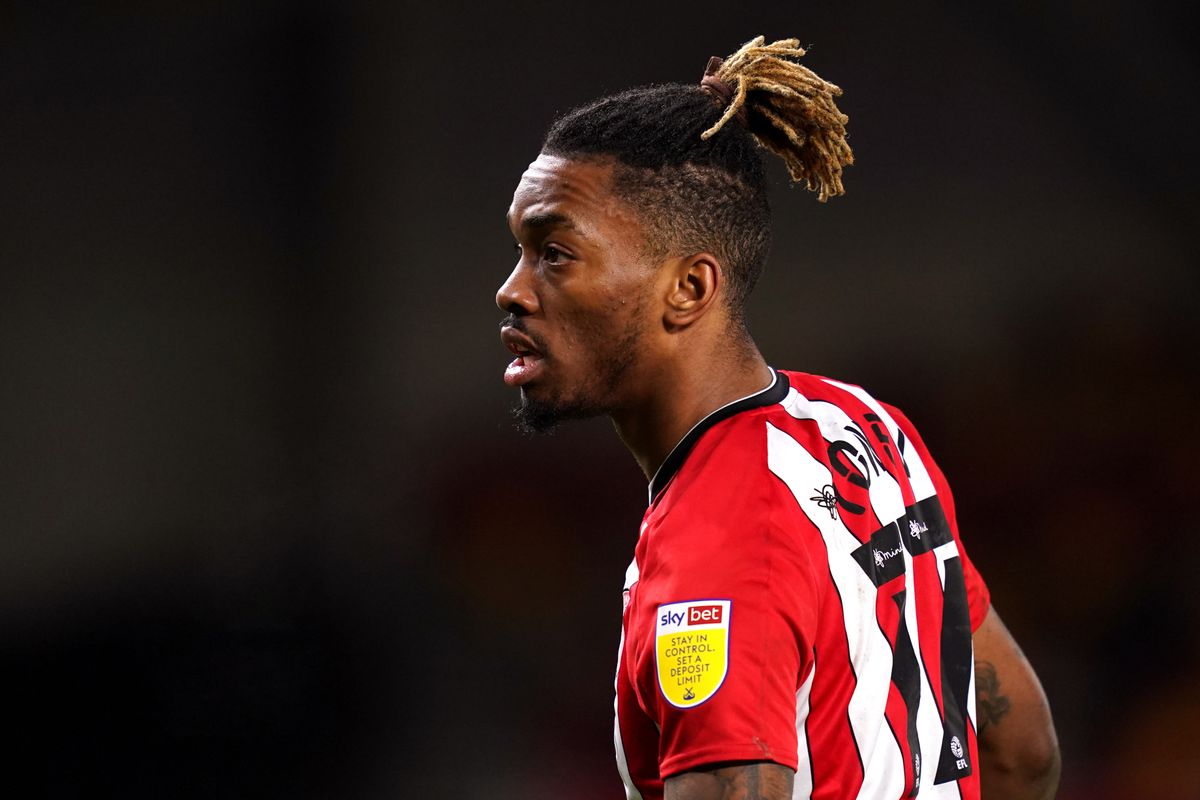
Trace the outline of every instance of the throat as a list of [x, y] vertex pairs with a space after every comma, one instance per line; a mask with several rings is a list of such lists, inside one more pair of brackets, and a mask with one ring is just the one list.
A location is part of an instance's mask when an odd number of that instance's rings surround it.
[[673, 386], [639, 406], [613, 413], [612, 418], [617, 433], [640, 467], [647, 481], [651, 481], [689, 433], [714, 413], [756, 396], [771, 388], [776, 382], [776, 375], [759, 356], [752, 367], [729, 374], [725, 380], [712, 381], [706, 377], [703, 382]]

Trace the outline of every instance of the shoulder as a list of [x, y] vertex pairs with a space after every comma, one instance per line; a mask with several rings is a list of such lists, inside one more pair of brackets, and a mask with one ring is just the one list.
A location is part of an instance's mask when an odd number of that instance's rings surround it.
[[739, 413], [718, 423], [704, 433], [695, 443], [675, 476], [665, 488], [657, 503], [666, 517], [697, 512], [709, 518], [742, 518], [748, 513], [766, 511], [765, 503], [774, 493], [767, 457], [768, 426], [783, 413], [779, 403]]
[[646, 516], [647, 532], [655, 558], [647, 564], [669, 560], [676, 568], [704, 572], [749, 570], [781, 558], [794, 559], [807, 549], [802, 532], [811, 526], [788, 488], [771, 470], [768, 453], [771, 429], [783, 425], [788, 416], [778, 403], [741, 412], [716, 424], [698, 439], [681, 467], [656, 500]]
[[822, 410], [837, 410], [852, 418], [879, 416], [881, 409], [889, 411], [893, 407], [880, 401], [865, 388], [857, 384], [829, 377], [794, 371], [779, 371], [788, 379], [791, 390], [783, 405], [793, 411], [806, 410], [817, 413]]
[[743, 411], [712, 425], [693, 445], [681, 467], [656, 501], [660, 518], [701, 515], [707, 519], [735, 519], [776, 514], [782, 486], [772, 466], [782, 451], [803, 452], [817, 462], [828, 465], [837, 441], [866, 442], [872, 423], [895, 431], [897, 415], [905, 428], [911, 427], [906, 418], [891, 406], [881, 403], [860, 386], [826, 377], [797, 371], [777, 370], [787, 381], [787, 391], [777, 402]]
[[768, 426], [777, 412], [770, 406], [743, 412], [719, 423], [703, 435], [647, 515], [638, 548], [642, 602], [660, 604], [695, 598], [716, 597], [734, 599], [744, 615], [749, 608], [771, 608], [812, 625], [815, 602], [801, 603], [798, 598], [812, 599], [819, 596], [817, 574], [825, 559], [821, 537], [786, 485], [770, 470], [767, 460]]
[[817, 425], [826, 441], [859, 439], [864, 445], [885, 444], [881, 437], [885, 434], [899, 442], [912, 441], [924, 455], [925, 449], [917, 430], [906, 414], [893, 404], [879, 399], [860, 385], [832, 378], [791, 371], [781, 371], [788, 379], [792, 390], [781, 405], [792, 418], [811, 421]]

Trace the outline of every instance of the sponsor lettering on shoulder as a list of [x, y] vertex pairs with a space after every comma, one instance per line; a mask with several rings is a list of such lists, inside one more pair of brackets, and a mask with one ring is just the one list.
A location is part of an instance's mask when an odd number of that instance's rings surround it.
[[688, 708], [701, 704], [713, 696], [723, 683], [728, 669], [728, 645], [731, 610], [731, 600], [694, 600], [660, 605], [656, 625], [656, 667], [659, 685], [665, 699], [675, 707]]

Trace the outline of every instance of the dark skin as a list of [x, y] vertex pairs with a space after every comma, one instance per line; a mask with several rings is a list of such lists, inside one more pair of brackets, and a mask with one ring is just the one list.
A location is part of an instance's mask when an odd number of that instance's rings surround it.
[[[611, 191], [612, 163], [602, 160], [574, 160], [541, 153], [521, 178], [507, 216], [519, 250], [519, 260], [496, 296], [497, 306], [510, 316], [506, 342], [518, 357], [505, 380], [520, 388], [523, 402], [549, 418], [608, 415], [648, 480], [676, 444], [695, 423], [722, 405], [765, 388], [772, 379], [766, 362], [733, 319], [724, 297], [725, 281], [720, 260], [708, 251], [650, 261], [639, 213]], [[1032, 669], [993, 608], [974, 635], [981, 779], [986, 800], [1044, 800], [1054, 795], [1060, 769], [1057, 742], [1044, 693]], [[795, 773], [772, 761], [714, 764], [666, 779], [666, 800], [789, 800]]]
[[979, 749], [982, 796], [988, 800], [1049, 800], [1055, 796], [1062, 768], [1057, 739], [1046, 696], [1033, 669], [993, 607], [973, 637], [975, 664]]
[[769, 800], [773, 798], [791, 798], [794, 779], [794, 773], [791, 769], [772, 762], [736, 762], [728, 764], [719, 764], [671, 777], [664, 782], [664, 799], [669, 800]]
[[[574, 161], [542, 154], [530, 166], [518, 185], [508, 217], [521, 254], [517, 264], [495, 298], [502, 311], [514, 314], [546, 356], [532, 378], [520, 386], [523, 396], [538, 402], [555, 402], [611, 417], [620, 436], [648, 478], [695, 422], [720, 406], [765, 388], [773, 378], [759, 351], [731, 341], [729, 311], [721, 301], [724, 283], [718, 259], [708, 252], [647, 263], [644, 237], [637, 213], [609, 191], [612, 167], [605, 162]], [[612, 354], [612, 342], [637, 342]], [[619, 367], [620, 381], [606, 381], [604, 377]]]

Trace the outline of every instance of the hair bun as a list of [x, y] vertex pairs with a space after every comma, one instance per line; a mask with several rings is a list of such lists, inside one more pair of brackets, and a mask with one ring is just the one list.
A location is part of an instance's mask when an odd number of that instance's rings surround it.
[[853, 164], [853, 154], [847, 142], [846, 124], [849, 118], [839, 110], [834, 100], [843, 90], [797, 62], [806, 52], [796, 39], [785, 39], [766, 44], [763, 35], [748, 42], [726, 59], [711, 57], [701, 85], [726, 106], [721, 118], [700, 136], [706, 140], [715, 134], [736, 115], [763, 146], [783, 159], [793, 182], [804, 182], [807, 188], [818, 193], [818, 200], [824, 202], [831, 196], [845, 194], [841, 176], [844, 167]]

